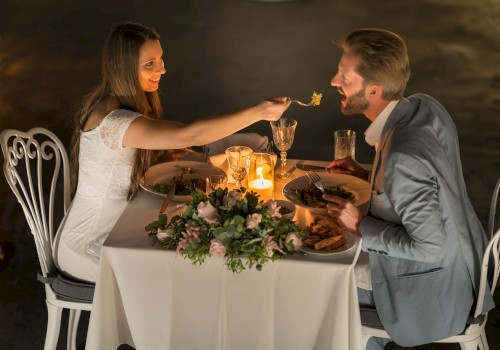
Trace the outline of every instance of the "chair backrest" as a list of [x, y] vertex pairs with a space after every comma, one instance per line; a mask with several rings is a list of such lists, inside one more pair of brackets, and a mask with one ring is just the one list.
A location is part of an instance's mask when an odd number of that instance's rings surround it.
[[497, 231], [489, 242], [484, 254], [481, 267], [481, 273], [479, 295], [474, 315], [475, 318], [480, 315], [482, 311], [484, 301], [484, 297], [486, 289], [486, 284], [489, 283], [492, 296], [493, 295], [499, 278], [500, 270], [500, 229]]
[[[0, 134], [0, 142], [4, 159], [3, 168], [6, 179], [22, 208], [35, 241], [38, 256], [42, 272], [45, 277], [54, 267], [54, 263], [52, 255], [52, 248], [54, 240], [54, 206], [56, 198], [56, 189], [60, 188], [62, 179], [63, 210], [66, 215], [70, 202], [70, 182], [68, 157], [64, 146], [58, 137], [49, 130], [42, 128], [32, 128], [26, 132], [10, 129], [3, 130]], [[49, 191], [44, 191], [47, 186]]]
[[498, 199], [500, 188], [500, 176], [493, 191], [493, 193], [490, 208], [488, 226], [488, 233], [490, 240], [493, 236], [493, 234], [496, 230], [496, 210]]

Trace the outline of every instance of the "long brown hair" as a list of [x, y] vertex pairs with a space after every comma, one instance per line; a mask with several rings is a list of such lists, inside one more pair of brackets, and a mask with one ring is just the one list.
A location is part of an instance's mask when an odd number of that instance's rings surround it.
[[[138, 78], [138, 70], [139, 50], [146, 41], [161, 39], [155, 30], [137, 23], [127, 22], [116, 25], [106, 40], [103, 50], [101, 66], [101, 76], [100, 83], [83, 99], [83, 106], [74, 119], [74, 130], [70, 148], [71, 166], [71, 178], [72, 196], [76, 193], [78, 180], [80, 135], [94, 107], [105, 98], [111, 96], [117, 99], [119, 103], [119, 108], [131, 110], [153, 119], [159, 119], [161, 115], [161, 104], [157, 92], [146, 92], [142, 90]], [[131, 183], [128, 193], [127, 200], [131, 200], [138, 191], [140, 180], [151, 163], [152, 151], [137, 149], [133, 167], [130, 175]]]

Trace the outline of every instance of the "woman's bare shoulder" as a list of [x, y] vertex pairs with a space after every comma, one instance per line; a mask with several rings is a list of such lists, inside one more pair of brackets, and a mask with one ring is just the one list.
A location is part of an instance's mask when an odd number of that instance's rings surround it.
[[120, 107], [118, 103], [114, 98], [109, 97], [101, 101], [93, 108], [87, 121], [85, 124], [83, 131], [89, 131], [99, 126], [106, 116], [110, 114], [114, 110]]

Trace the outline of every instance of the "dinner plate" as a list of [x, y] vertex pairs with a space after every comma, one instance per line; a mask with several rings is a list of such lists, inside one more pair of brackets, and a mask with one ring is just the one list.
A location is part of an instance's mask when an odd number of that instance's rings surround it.
[[[173, 161], [171, 162], [161, 163], [150, 167], [140, 182], [140, 186], [145, 190], [149, 192], [164, 197], [168, 196], [166, 193], [158, 192], [153, 189], [154, 184], [159, 183], [167, 183], [171, 181], [173, 177], [182, 174], [183, 169], [191, 168], [194, 172], [186, 175], [190, 179], [200, 178], [204, 179], [210, 175], [226, 175], [223, 170], [208, 163], [192, 161]], [[175, 201], [190, 201], [193, 197], [190, 195], [174, 195], [172, 199]]]
[[358, 236], [348, 232], [347, 231], [344, 235], [346, 239], [346, 244], [336, 249], [332, 250], [318, 250], [311, 248], [305, 247], [301, 247], [300, 250], [305, 253], [313, 255], [322, 256], [328, 256], [343, 253], [351, 250], [355, 246], [357, 241], [360, 240]]
[[[338, 186], [344, 186], [349, 188], [354, 193], [356, 198], [354, 204], [357, 206], [367, 203], [370, 197], [370, 184], [366, 181], [350, 175], [333, 173], [317, 173], [321, 178], [325, 187]], [[298, 206], [306, 209], [316, 214], [327, 214], [327, 208], [319, 208], [311, 207], [303, 203], [296, 195], [293, 190], [296, 189], [304, 189], [308, 187], [310, 181], [307, 176], [302, 176], [288, 182], [283, 189], [283, 195], [289, 200]]]

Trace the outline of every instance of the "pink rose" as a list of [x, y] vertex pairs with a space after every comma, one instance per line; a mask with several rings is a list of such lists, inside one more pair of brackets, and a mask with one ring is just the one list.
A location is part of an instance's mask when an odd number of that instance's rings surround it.
[[273, 200], [268, 200], [265, 204], [264, 202], [264, 206], [268, 208], [270, 213], [271, 217], [275, 219], [278, 219], [282, 217], [282, 213], [281, 215], [280, 210], [281, 207], [277, 205], [277, 202]]
[[266, 235], [263, 240], [262, 243], [264, 246], [266, 251], [265, 254], [269, 258], [273, 256], [274, 252], [275, 249], [284, 255], [286, 255], [286, 254], [278, 245], [275, 241], [274, 241], [272, 236]]
[[211, 242], [211, 244], [209, 252], [210, 256], [219, 257], [224, 257], [224, 256], [226, 252], [226, 248], [222, 243], [221, 241], [216, 239], [212, 239]]
[[223, 199], [223, 204], [226, 206], [233, 206], [240, 200], [242, 196], [241, 192], [235, 191], [230, 191]]
[[285, 239], [286, 244], [287, 243], [290, 241], [292, 242], [296, 250], [300, 249], [302, 246], [302, 241], [301, 239], [296, 232], [291, 232], [289, 233], [288, 233]]
[[254, 214], [249, 214], [246, 218], [246, 227], [249, 229], [253, 229], [257, 227], [261, 221], [262, 217], [262, 214], [258, 213], [252, 213]]
[[217, 222], [217, 215], [218, 213], [216, 208], [212, 206], [210, 202], [208, 201], [203, 201], [205, 202], [200, 202], [197, 207], [198, 215], [200, 218], [204, 219], [207, 223], [212, 224], [218, 223]]
[[184, 237], [180, 239], [176, 249], [177, 254], [183, 250], [187, 247], [193, 242], [200, 242], [200, 227], [188, 227], [186, 232], [182, 232], [182, 237]]

